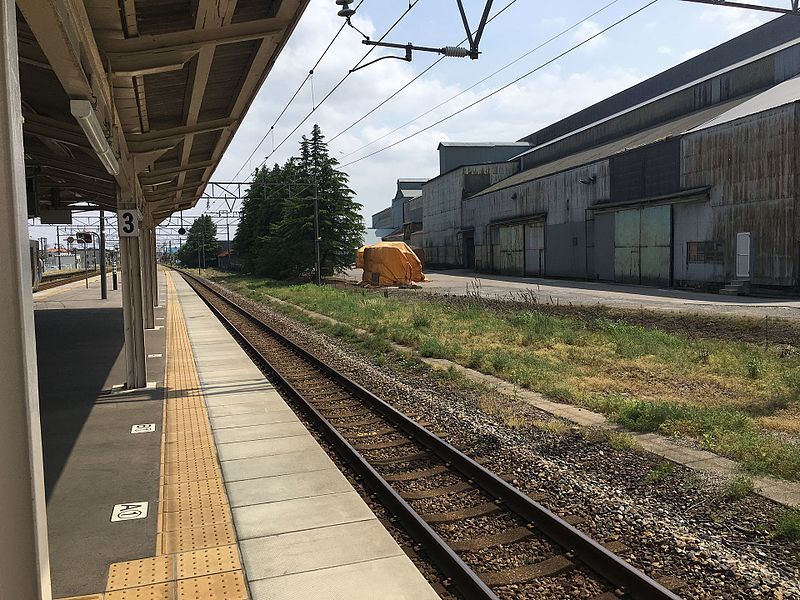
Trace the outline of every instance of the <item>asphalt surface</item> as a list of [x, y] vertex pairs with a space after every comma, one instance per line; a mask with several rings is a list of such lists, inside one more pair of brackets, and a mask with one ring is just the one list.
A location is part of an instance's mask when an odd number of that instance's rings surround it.
[[[436, 294], [463, 296], [469, 294], [478, 294], [484, 297], [514, 299], [533, 298], [542, 303], [585, 305], [601, 305], [622, 308], [722, 314], [757, 317], [779, 317], [800, 319], [800, 298], [770, 298], [725, 296], [684, 290], [613, 284], [594, 282], [512, 277], [482, 274], [466, 270], [449, 270], [445, 271], [425, 271], [427, 281], [420, 284], [421, 290]], [[348, 280], [361, 281], [362, 269], [352, 269], [345, 274]]]
[[[123, 320], [120, 293], [109, 289], [109, 300], [100, 301], [99, 281], [95, 279], [86, 290], [83, 281], [34, 294], [41, 413], [52, 583], [54, 598], [103, 592], [109, 564], [154, 555], [159, 489], [159, 473], [165, 349], [164, 308], [156, 308], [157, 330], [146, 331], [146, 352], [162, 356], [148, 359], [148, 381], [158, 382], [158, 387], [138, 392], [108, 393], [112, 387], [125, 382], [125, 357], [123, 343]], [[112, 507], [118, 503], [149, 501], [149, 515], [144, 519], [111, 523]], [[156, 433], [130, 434], [132, 424], [156, 423]], [[166, 296], [162, 289], [162, 305]]]

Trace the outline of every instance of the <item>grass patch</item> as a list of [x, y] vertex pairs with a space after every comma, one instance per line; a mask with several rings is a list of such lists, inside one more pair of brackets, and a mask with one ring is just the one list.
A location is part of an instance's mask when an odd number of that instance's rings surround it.
[[785, 510], [778, 518], [774, 531], [775, 536], [785, 539], [800, 545], [800, 508], [791, 508]]
[[640, 399], [608, 396], [593, 400], [592, 406], [628, 429], [641, 432], [659, 432], [669, 435], [690, 437], [699, 441], [701, 447], [739, 461], [746, 470], [755, 474], [771, 474], [787, 479], [797, 479], [800, 472], [800, 445], [788, 443], [760, 430], [753, 419], [741, 411], [726, 408], [702, 407], [661, 402], [648, 402]]
[[656, 465], [645, 477], [645, 481], [648, 483], [653, 484], [662, 482], [670, 477], [675, 472], [675, 465], [671, 461], [663, 460]]
[[[749, 472], [771, 474], [788, 479], [800, 479], [800, 446], [763, 430], [762, 426], [786, 432], [800, 432], [800, 353], [785, 347], [714, 339], [692, 340], [690, 326], [681, 334], [635, 324], [638, 320], [620, 317], [603, 318], [588, 311], [566, 315], [532, 305], [511, 305], [474, 298], [436, 298], [406, 293], [387, 295], [361, 289], [330, 286], [296, 285], [210, 270], [205, 274], [212, 279], [224, 279], [224, 285], [263, 303], [269, 295], [346, 323], [330, 331], [333, 335], [360, 344], [378, 357], [388, 351], [384, 342], [392, 341], [412, 348], [424, 357], [444, 358], [503, 379], [519, 387], [541, 392], [550, 398], [600, 410], [616, 422], [635, 431], [654, 431], [694, 439], [703, 447], [740, 461]], [[375, 337], [358, 341], [353, 328], [363, 329]]]
[[634, 436], [627, 432], [617, 432], [613, 431], [611, 432], [607, 432], [606, 437], [608, 443], [613, 449], [629, 451], [638, 449], [639, 445]]
[[739, 500], [743, 498], [754, 491], [754, 484], [752, 478], [744, 475], [738, 475], [727, 482], [724, 491], [724, 496], [730, 500]]
[[572, 427], [566, 422], [556, 419], [548, 420], [536, 419], [529, 422], [530, 426], [558, 437], [564, 437], [572, 432]]
[[418, 350], [423, 357], [436, 358], [446, 358], [450, 355], [445, 345], [439, 339], [432, 337], [426, 337], [419, 346]]
[[411, 318], [411, 323], [414, 328], [419, 329], [424, 328], [428, 328], [431, 324], [431, 315], [423, 311], [413, 311]]
[[746, 365], [747, 371], [747, 376], [751, 379], [760, 379], [762, 375], [763, 371], [762, 363], [757, 357], [753, 357], [748, 361]]
[[505, 425], [512, 429], [520, 429], [529, 425], [527, 418], [523, 415], [516, 413], [511, 413], [503, 415], [503, 421]]

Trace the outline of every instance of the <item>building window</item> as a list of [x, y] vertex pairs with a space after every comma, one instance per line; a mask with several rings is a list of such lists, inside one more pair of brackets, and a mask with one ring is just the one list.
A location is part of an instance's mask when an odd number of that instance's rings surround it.
[[687, 263], [714, 264], [722, 264], [724, 260], [723, 244], [721, 242], [709, 241], [703, 241], [701, 242], [687, 242]]

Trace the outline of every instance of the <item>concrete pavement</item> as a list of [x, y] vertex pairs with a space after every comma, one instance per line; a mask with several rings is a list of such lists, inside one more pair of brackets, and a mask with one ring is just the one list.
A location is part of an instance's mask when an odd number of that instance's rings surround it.
[[[738, 316], [791, 318], [800, 320], [800, 298], [768, 298], [724, 296], [687, 290], [654, 288], [645, 286], [625, 285], [586, 281], [574, 281], [492, 275], [458, 269], [445, 271], [426, 271], [427, 282], [420, 284], [422, 290], [434, 294], [462, 296], [475, 293], [488, 298], [522, 299], [526, 297], [535, 297], [538, 302], [581, 305], [602, 305], [624, 309], [640, 309], [682, 312], [725, 314]], [[361, 281], [362, 269], [351, 269], [344, 276], [350, 281]]]

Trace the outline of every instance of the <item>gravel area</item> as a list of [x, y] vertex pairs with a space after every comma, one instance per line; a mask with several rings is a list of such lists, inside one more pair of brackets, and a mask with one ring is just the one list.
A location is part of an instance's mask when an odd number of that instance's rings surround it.
[[[776, 505], [753, 494], [736, 501], [724, 499], [723, 481], [701, 476], [678, 465], [662, 474], [657, 467], [665, 461], [651, 455], [629, 450], [618, 450], [566, 426], [547, 428], [505, 426], [501, 419], [481, 410], [479, 400], [484, 391], [464, 388], [412, 360], [394, 355], [381, 366], [345, 343], [327, 336], [308, 325], [281, 312], [216, 286], [291, 338], [401, 410], [415, 412], [435, 430], [498, 473], [514, 475], [514, 484], [527, 493], [543, 496], [542, 503], [561, 516], [574, 515], [583, 518], [579, 528], [602, 543], [621, 541], [628, 547], [617, 553], [655, 578], [677, 578], [686, 585], [676, 591], [685, 598], [800, 598], [800, 549], [768, 536], [776, 515]], [[535, 594], [529, 586], [500, 588], [501, 597], [591, 597], [592, 582], [577, 569], [569, 578], [558, 577], [557, 589], [548, 589], [546, 581], [537, 581]], [[555, 421], [552, 417], [525, 405], [517, 413], [541, 424]], [[472, 519], [478, 535], [489, 532], [480, 528], [482, 518]]]

